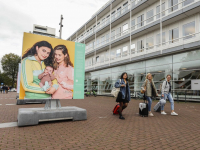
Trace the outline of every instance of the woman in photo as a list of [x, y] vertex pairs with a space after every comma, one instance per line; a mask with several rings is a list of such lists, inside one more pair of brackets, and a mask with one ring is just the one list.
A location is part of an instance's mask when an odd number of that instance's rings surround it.
[[68, 51], [68, 50], [65, 45], [59, 45], [54, 48], [54, 59], [53, 57], [54, 63], [54, 74], [58, 82], [59, 86], [57, 91], [52, 95], [52, 99], [72, 99], [73, 95], [73, 91], [74, 75], [74, 70], [73, 65], [70, 59], [70, 57]]
[[156, 88], [153, 81], [152, 75], [149, 73], [146, 75], [146, 79], [143, 84], [141, 88], [142, 88], [142, 89], [145, 93], [146, 98], [148, 102], [148, 106], [149, 116], [154, 116], [151, 111], [152, 97], [154, 97], [158, 96]]
[[38, 75], [42, 73], [44, 70], [46, 66], [52, 66], [52, 60], [53, 50], [51, 44], [46, 41], [40, 41], [36, 43], [30, 48], [26, 52], [22, 57], [21, 68], [22, 68], [21, 75], [21, 82], [23, 87], [25, 91], [25, 95], [24, 99], [51, 99], [51, 94], [52, 94], [57, 90], [58, 86], [57, 81], [56, 79], [52, 81], [52, 85], [46, 92], [39, 86], [40, 80], [38, 79]]
[[131, 99], [130, 94], [130, 90], [128, 80], [128, 76], [126, 72], [122, 73], [122, 74], [120, 78], [120, 80], [119, 80], [115, 83], [115, 87], [118, 88], [120, 88], [120, 91], [116, 100], [116, 102], [119, 102], [120, 106], [119, 110], [118, 108], [119, 115], [119, 119], [125, 119], [122, 115], [122, 111], [127, 107], [130, 100]]

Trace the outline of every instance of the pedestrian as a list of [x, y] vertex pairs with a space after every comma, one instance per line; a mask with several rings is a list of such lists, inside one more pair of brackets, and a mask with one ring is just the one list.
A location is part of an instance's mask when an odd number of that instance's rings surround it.
[[[162, 88], [162, 92], [161, 90], [162, 94], [162, 97], [164, 97], [165, 101], [167, 97], [168, 99], [171, 104], [171, 114], [172, 116], [176, 116], [178, 115], [174, 110], [174, 102], [173, 98], [171, 94], [171, 85], [170, 81], [171, 79], [171, 75], [168, 74], [166, 77], [166, 79], [167, 80], [163, 81]], [[161, 108], [161, 114], [165, 115], [168, 113], [165, 113], [164, 109], [164, 105], [162, 105]]]
[[130, 100], [131, 99], [130, 94], [130, 90], [128, 80], [128, 75], [125, 71], [124, 73], [122, 73], [120, 78], [115, 84], [115, 88], [120, 88], [120, 91], [117, 97], [116, 102], [119, 102], [120, 106], [119, 110], [118, 108], [119, 115], [119, 119], [124, 119], [122, 120], [126, 119], [122, 116], [122, 111], [127, 107]]
[[153, 81], [153, 77], [152, 77], [151, 73], [149, 73], [146, 75], [146, 79], [143, 84], [141, 88], [144, 92], [144, 97], [147, 99], [148, 103], [148, 112], [149, 114], [147, 115], [151, 116], [154, 116], [151, 111], [152, 99], [152, 97], [154, 97], [158, 96], [157, 91], [155, 85]]
[[6, 86], [5, 90], [7, 95], [9, 88], [6, 84]]
[[3, 95], [5, 92], [6, 88], [3, 84], [2, 91], [3, 89]]

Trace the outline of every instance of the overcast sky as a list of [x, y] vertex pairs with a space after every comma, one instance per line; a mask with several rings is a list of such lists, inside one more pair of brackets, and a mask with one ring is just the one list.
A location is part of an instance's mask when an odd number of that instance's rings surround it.
[[14, 53], [21, 56], [22, 44], [23, 36], [23, 32], [33, 31], [33, 24], [34, 24], [56, 28], [56, 36], [59, 36], [59, 29], [60, 15], [62, 14], [64, 18], [63, 25], [64, 25], [62, 35], [62, 39], [66, 39], [72, 34], [81, 26], [92, 17], [93, 14], [105, 4], [109, 0], [0, 0], [0, 60], [3, 55], [10, 53]]

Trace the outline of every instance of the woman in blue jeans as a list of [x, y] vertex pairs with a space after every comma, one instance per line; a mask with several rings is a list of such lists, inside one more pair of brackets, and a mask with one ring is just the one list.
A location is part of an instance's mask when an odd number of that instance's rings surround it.
[[146, 79], [143, 84], [141, 88], [142, 88], [142, 89], [145, 93], [146, 98], [148, 102], [148, 108], [149, 116], [154, 116], [151, 111], [152, 97], [154, 97], [158, 96], [156, 88], [153, 81], [152, 75], [149, 73], [146, 75]]
[[120, 93], [119, 93], [117, 98], [116, 101], [117, 102], [119, 102], [120, 106], [119, 110], [118, 108], [119, 115], [119, 119], [124, 119], [122, 120], [126, 119], [122, 116], [122, 110], [123, 110], [127, 107], [130, 100], [131, 99], [130, 94], [130, 90], [128, 80], [128, 76], [126, 72], [122, 73], [122, 74], [120, 78], [120, 80], [119, 80], [115, 83], [115, 87], [118, 88], [120, 88]]
[[[170, 81], [171, 79], [171, 75], [167, 75], [166, 78], [168, 79], [164, 81], [162, 85], [162, 92], [161, 90], [162, 94], [162, 97], [164, 97], [165, 101], [167, 97], [168, 99], [171, 104], [171, 114], [172, 116], [176, 116], [179, 115], [175, 112], [174, 111], [174, 101], [171, 94], [171, 85]], [[161, 105], [161, 114], [163, 115], [165, 115], [168, 114], [164, 112], [164, 105]]]

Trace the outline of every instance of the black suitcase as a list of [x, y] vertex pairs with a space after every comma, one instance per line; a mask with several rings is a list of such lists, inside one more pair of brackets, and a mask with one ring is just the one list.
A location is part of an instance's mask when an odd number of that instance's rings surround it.
[[148, 117], [148, 104], [147, 102], [146, 104], [144, 99], [144, 103], [139, 103], [139, 115], [143, 117]]

